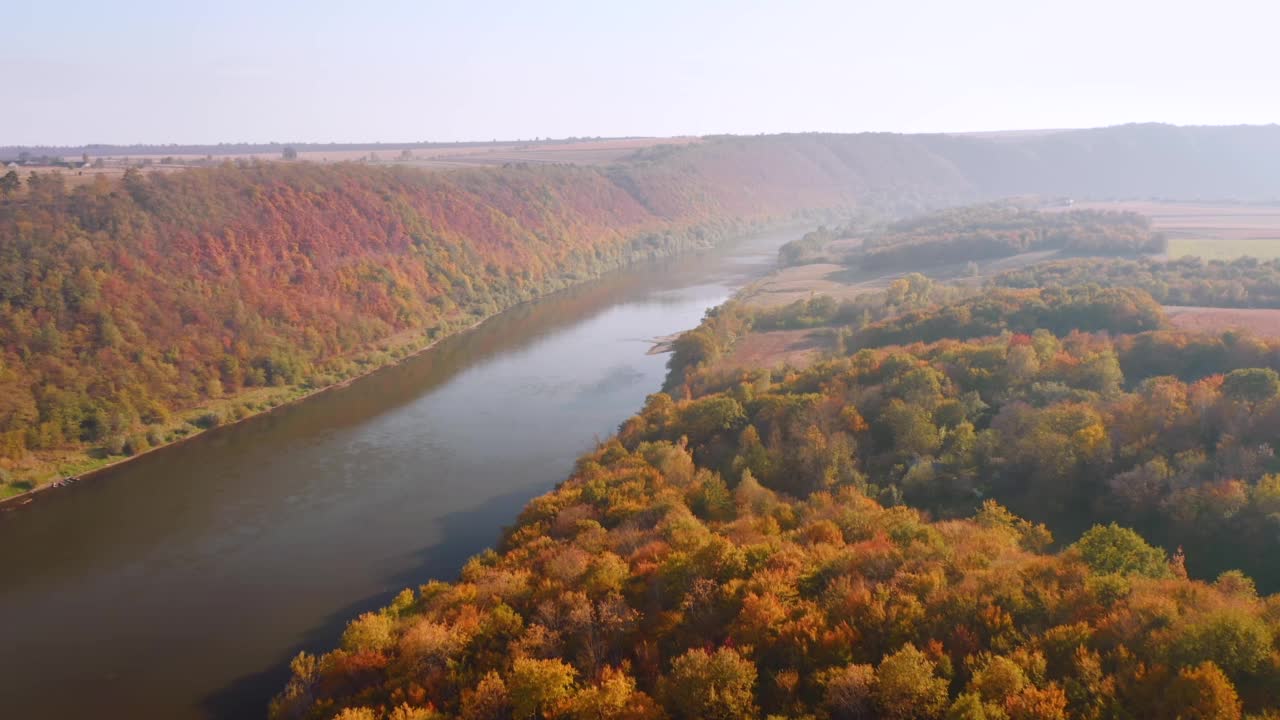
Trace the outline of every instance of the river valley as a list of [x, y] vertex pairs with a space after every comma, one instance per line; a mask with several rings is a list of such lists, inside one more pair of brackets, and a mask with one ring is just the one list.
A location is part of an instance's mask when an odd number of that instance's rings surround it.
[[646, 354], [654, 339], [696, 326], [703, 313], [773, 265], [778, 246], [803, 232], [788, 230], [742, 239], [709, 252], [650, 263], [512, 309], [405, 362], [308, 400], [153, 453], [0, 516], [0, 697], [6, 716], [36, 718], [254, 718], [286, 680], [288, 660], [300, 650], [331, 647], [348, 620], [431, 578], [452, 579], [467, 557], [493, 544], [527, 500], [565, 479], [578, 455], [609, 434], [662, 385], [667, 356]]

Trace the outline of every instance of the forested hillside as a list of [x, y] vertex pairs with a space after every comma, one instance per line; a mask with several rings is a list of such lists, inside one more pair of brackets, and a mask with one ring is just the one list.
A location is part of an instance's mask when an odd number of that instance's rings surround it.
[[[400, 594], [389, 607], [352, 620], [335, 651], [294, 660], [292, 680], [271, 706], [273, 717], [357, 720], [452, 718], [772, 718], [946, 720], [1270, 719], [1280, 713], [1280, 596], [1258, 595], [1280, 589], [1280, 467], [1274, 455], [1280, 407], [1280, 342], [1233, 332], [1209, 335], [1173, 331], [1153, 294], [1212, 297], [1230, 283], [1232, 299], [1269, 304], [1276, 292], [1268, 263], [1080, 259], [1032, 266], [987, 282], [946, 285], [913, 272], [845, 300], [819, 294], [779, 308], [732, 300], [675, 341], [667, 387], [579, 464], [565, 484], [530, 504], [496, 549], [472, 558], [454, 583], [433, 582]], [[1006, 214], [984, 206], [893, 224], [889, 243], [924, 258], [958, 248], [959, 259], [988, 245], [972, 242], [969, 220], [979, 216], [999, 247], [1072, 249], [1085, 255], [1158, 249], [1159, 239], [1140, 217], [1092, 214]], [[779, 330], [821, 334], [830, 350], [805, 367], [734, 364], [731, 353], [746, 337]], [[835, 233], [802, 238], [793, 255], [802, 262]]]
[[[239, 164], [68, 186], [51, 173], [4, 183], [0, 203], [0, 495], [28, 488], [58, 468], [85, 467], [83, 449], [101, 458], [132, 453], [261, 408], [282, 398], [256, 389], [288, 388], [295, 394], [358, 374], [509, 305], [635, 259], [705, 244], [756, 223], [795, 220], [805, 212], [868, 210], [891, 217], [1011, 191], [1049, 191], [1043, 177], [1072, 177], [1080, 156], [1051, 150], [1067, 142], [1106, 148], [1118, 136], [1132, 152], [1168, 152], [1171, 160], [1226, 171], [1218, 152], [1250, 147], [1236, 183], [1253, 195], [1277, 194], [1275, 129], [1123, 128], [1015, 140], [882, 134], [718, 137], [687, 145], [650, 147], [613, 166], [523, 166], [438, 173], [357, 165]], [[1145, 176], [1120, 173], [1106, 192], [1145, 196], [1166, 191]], [[1109, 173], [1129, 156], [1094, 153], [1090, 172]], [[1204, 174], [1168, 191], [1195, 194]]]
[[[791, 163], [792, 176], [765, 175], [763, 164], [779, 160], [771, 151], [758, 156], [731, 144], [700, 149], [693, 158], [665, 148], [619, 168], [525, 167], [439, 173], [349, 165], [255, 164], [146, 175], [132, 171], [121, 183], [99, 182], [68, 188], [58, 175], [35, 175], [0, 199], [0, 451], [9, 489], [29, 487], [45, 455], [79, 447], [99, 447], [102, 454], [129, 454], [260, 408], [257, 399], [219, 411], [191, 410], [211, 401], [261, 387], [317, 388], [351, 376], [515, 303], [637, 259], [705, 245], [758, 223], [791, 220], [798, 211], [846, 208], [873, 181], [821, 154]], [[924, 180], [928, 195], [940, 203], [955, 197]], [[747, 176], [752, 184], [728, 183], [727, 176]]]
[[[1111, 524], [1095, 526], [1055, 555], [1050, 531], [974, 494], [988, 458], [1001, 451], [1012, 472], [1038, 473], [1057, 499], [1110, 449], [1104, 412], [1135, 405], [1117, 392], [1118, 374], [1097, 361], [1099, 339], [1045, 335], [1013, 342], [868, 352], [787, 378], [752, 373], [724, 391], [681, 401], [659, 394], [611, 440], [580, 460], [572, 479], [529, 505], [498, 548], [470, 560], [456, 583], [432, 582], [352, 621], [333, 652], [294, 659], [292, 681], [272, 705], [272, 717], [421, 720], [436, 718], [893, 718], [900, 719], [1231, 718], [1277, 708], [1280, 686], [1276, 598], [1259, 599], [1248, 577], [1228, 571], [1211, 584], [1188, 579], [1183, 555], [1168, 556], [1131, 531]], [[975, 386], [999, 387], [1007, 362], [1024, 369], [1041, 350], [1049, 360], [1017, 383], [1061, 386], [1047, 403], [1009, 397], [1006, 410], [989, 407]], [[902, 504], [904, 485], [912, 498], [942, 488], [964, 518], [933, 522]], [[1213, 402], [1237, 402], [1233, 391]], [[1017, 436], [994, 437], [1013, 425]]]
[[[690, 206], [677, 225], [657, 216], [599, 172], [570, 168], [439, 174], [375, 170], [353, 165], [334, 167], [272, 164], [126, 177], [120, 185], [101, 182], [68, 190], [54, 175], [30, 179], [26, 190], [0, 202], [0, 336], [4, 352], [0, 399], [0, 432], [4, 455], [19, 462], [28, 451], [54, 450], [83, 442], [129, 452], [166, 439], [145, 432], [166, 426], [171, 413], [257, 386], [321, 386], [359, 371], [349, 354], [394, 346], [410, 348], [519, 301], [638, 257], [705, 243], [721, 229], [711, 208]], [[215, 425], [220, 419], [201, 417], [196, 422]]]
[[[1280, 596], [1258, 596], [1280, 587], [1273, 559], [1280, 550], [1280, 470], [1273, 447], [1280, 407], [1280, 342], [1238, 335], [1199, 335], [1168, 330], [1160, 307], [1145, 290], [1123, 283], [1124, 264], [1103, 283], [1009, 289], [947, 286], [913, 274], [848, 302], [821, 296], [771, 310], [731, 301], [675, 343], [669, 394], [656, 394], [555, 491], [531, 503], [495, 549], [470, 560], [455, 583], [431, 582], [350, 623], [337, 650], [294, 660], [293, 679], [272, 705], [273, 717], [357, 720], [451, 718], [790, 718], [938, 720], [1269, 718], [1280, 712]], [[835, 352], [808, 368], [764, 368], [717, 362], [745, 335], [786, 328], [815, 328], [838, 337]], [[1171, 287], [1235, 276], [1231, 265], [1184, 262], [1143, 266]], [[1077, 277], [1095, 266], [1087, 259], [1024, 270], [1028, 277]], [[1255, 292], [1273, 291], [1259, 274]]]
[[1039, 194], [1097, 198], [1138, 198], [1241, 200], [1280, 200], [1280, 125], [1250, 126], [1186, 127], [1149, 123], [1104, 128], [1003, 136], [931, 136], [926, 141], [931, 150], [948, 158], [961, 174], [986, 193], [1001, 195]]

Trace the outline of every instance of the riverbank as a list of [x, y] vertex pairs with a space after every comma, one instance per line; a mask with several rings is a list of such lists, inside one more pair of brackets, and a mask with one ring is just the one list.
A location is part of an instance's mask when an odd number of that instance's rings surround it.
[[[92, 455], [102, 448], [94, 448], [66, 451], [74, 458], [61, 465], [44, 483], [14, 495], [0, 498], [0, 513], [24, 506], [36, 500], [41, 493], [64, 488], [76, 483], [88, 481], [105, 472], [138, 460], [152, 453], [171, 448], [198, 438], [209, 432], [247, 422], [302, 402], [323, 393], [345, 387], [362, 378], [402, 363], [435, 347], [442, 341], [474, 329], [495, 316], [512, 308], [505, 308], [452, 332], [443, 333], [423, 344], [405, 342], [380, 351], [394, 358], [381, 364], [366, 363], [366, 369], [330, 384], [311, 388], [301, 385], [254, 389], [221, 399], [216, 402], [181, 411], [184, 415], [196, 417], [215, 415], [221, 420], [205, 429], [186, 421], [161, 426], [160, 430], [177, 436], [129, 455], [96, 458]], [[221, 419], [226, 408], [244, 409], [255, 406], [261, 409], [244, 411], [226, 420]], [[425, 331], [417, 330], [399, 336], [420, 335]], [[357, 358], [345, 358], [358, 363]]]
[[667, 252], [657, 249], [608, 265], [591, 274], [551, 282], [546, 290], [477, 317], [472, 310], [439, 325], [401, 332], [337, 361], [357, 369], [334, 381], [315, 386], [309, 383], [250, 389], [199, 405], [174, 411], [172, 420], [146, 429], [147, 447], [123, 447], [129, 454], [113, 453], [110, 448], [94, 444], [43, 453], [30, 453], [22, 471], [30, 479], [22, 482], [0, 482], [0, 512], [13, 510], [32, 503], [44, 493], [80, 483], [154, 453], [189, 441], [216, 429], [236, 425], [298, 403], [325, 392], [346, 386], [359, 379], [402, 363], [437, 346], [443, 340], [464, 333], [511, 309], [612, 273], [661, 259], [705, 252], [717, 246], [766, 233], [780, 233], [809, 227], [813, 221], [794, 217], [762, 221], [750, 221], [710, 227], [702, 225], [679, 229], [674, 250]]
[[[77, 717], [110, 707], [112, 715], [200, 720], [262, 717], [267, 702], [287, 680], [290, 657], [333, 647], [350, 617], [389, 603], [396, 592], [433, 579], [454, 579], [467, 558], [493, 545], [527, 502], [565, 479], [578, 458], [630, 417], [663, 382], [668, 357], [647, 355], [648, 340], [696, 326], [707, 310], [774, 266], [778, 246], [797, 235], [790, 230], [638, 265], [516, 307], [465, 333], [456, 333], [425, 353], [336, 389], [129, 462], [0, 517], [0, 564], [7, 568], [0, 616], [23, 619], [8, 626], [0, 665], [13, 670], [0, 680], [5, 707], [32, 717]], [[174, 664], [173, 648], [200, 648], [193, 658]], [[77, 694], [57, 691], [73, 681]]]

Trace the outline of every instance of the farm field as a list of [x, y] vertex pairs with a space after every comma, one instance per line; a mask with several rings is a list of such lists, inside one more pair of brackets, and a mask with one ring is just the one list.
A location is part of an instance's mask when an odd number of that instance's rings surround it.
[[720, 360], [719, 364], [724, 367], [751, 368], [772, 368], [785, 365], [803, 369], [833, 347], [831, 331], [823, 329], [803, 329], [799, 330], [777, 330], [761, 332], [751, 332], [739, 340], [728, 355]]
[[1280, 204], [1248, 205], [1244, 204], [1176, 203], [1137, 201], [1125, 202], [1077, 203], [1074, 209], [1133, 211], [1150, 217], [1155, 228], [1169, 237], [1168, 257], [1193, 255], [1211, 259], [1228, 259], [1246, 255], [1262, 258], [1280, 257]]
[[699, 142], [699, 138], [689, 137], [671, 138], [639, 138], [575, 142], [531, 144], [488, 147], [470, 147], [438, 152], [431, 150], [414, 151], [415, 158], [411, 164], [446, 167], [464, 165], [497, 165], [513, 162], [544, 163], [564, 163], [588, 165], [608, 164], [622, 159], [638, 150], [659, 145], [682, 145]]
[[1230, 239], [1215, 237], [1183, 238], [1173, 237], [1169, 239], [1167, 256], [1173, 258], [1191, 255], [1209, 259], [1232, 259], [1244, 256], [1255, 257], [1261, 259], [1271, 259], [1280, 257], [1280, 232], [1275, 237]]
[[[860, 271], [845, 265], [833, 263], [813, 263], [781, 268], [740, 293], [743, 300], [750, 308], [776, 308], [817, 295], [828, 295], [840, 300], [851, 299], [865, 293], [884, 290], [895, 280], [910, 273], [898, 272]], [[969, 263], [959, 263], [922, 269], [920, 273], [934, 279], [965, 284], [978, 284], [992, 275], [1052, 259], [1059, 253], [1055, 250], [1045, 250], [977, 262], [978, 274], [972, 275]]]
[[1280, 337], [1280, 309], [1193, 307], [1195, 306], [1165, 306], [1164, 310], [1171, 324], [1177, 329], [1195, 332], [1205, 332], [1216, 333], [1228, 330], [1242, 330], [1259, 336], [1270, 337]]
[[[419, 164], [445, 163], [450, 164], [499, 164], [507, 162], [566, 162], [586, 164], [601, 164], [616, 161], [635, 151], [657, 145], [682, 145], [701, 141], [696, 137], [653, 138], [616, 138], [552, 141], [517, 141], [492, 143], [438, 144], [404, 149], [399, 145], [371, 145], [354, 149], [315, 149], [304, 145], [298, 151], [298, 159], [313, 162], [336, 162], [369, 160], [372, 155], [376, 162]], [[167, 152], [148, 152], [123, 155], [102, 155], [109, 161], [169, 158], [179, 162], [205, 161], [210, 155]], [[213, 161], [244, 159], [280, 160], [280, 152], [272, 151], [234, 153], [212, 153]], [[90, 152], [92, 159], [100, 156]], [[77, 156], [64, 159], [76, 160]]]

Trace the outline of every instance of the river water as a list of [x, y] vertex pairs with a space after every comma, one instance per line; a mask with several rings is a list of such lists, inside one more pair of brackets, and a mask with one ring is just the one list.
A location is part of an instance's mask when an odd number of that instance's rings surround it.
[[705, 253], [641, 265], [508, 311], [403, 363], [289, 407], [148, 455], [66, 490], [47, 493], [26, 507], [0, 514], [0, 718], [258, 718], [288, 677], [287, 661], [301, 649], [320, 651], [334, 645], [346, 621], [431, 578], [452, 579], [467, 557], [491, 545], [528, 500], [566, 478], [577, 456], [608, 435], [662, 385], [667, 355], [647, 355], [652, 339], [689, 328], [742, 284], [770, 268], [780, 244], [801, 234], [789, 231], [747, 238]]

